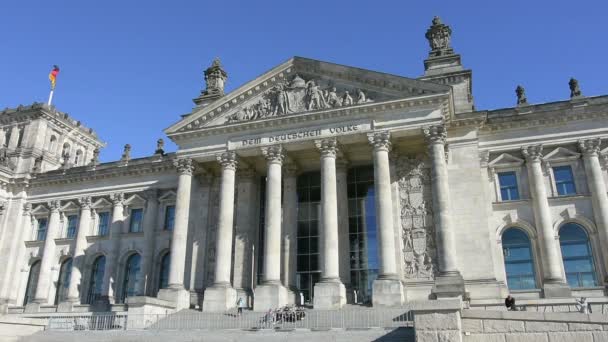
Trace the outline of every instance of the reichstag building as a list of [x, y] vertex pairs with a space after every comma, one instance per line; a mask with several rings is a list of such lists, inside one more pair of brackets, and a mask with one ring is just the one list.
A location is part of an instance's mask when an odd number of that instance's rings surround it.
[[606, 161], [608, 152], [608, 96], [586, 97], [576, 79], [564, 80], [564, 101], [530, 104], [521, 85], [513, 93], [513, 108], [478, 110], [474, 103], [471, 69], [466, 69], [451, 44], [452, 29], [436, 17], [426, 33], [429, 49], [423, 76], [410, 78], [298, 57], [292, 58], [227, 94], [223, 89], [229, 73], [217, 58], [204, 72], [205, 85], [191, 113], [175, 116], [175, 122], [163, 132], [179, 147], [176, 153], [165, 153], [162, 139], [149, 157], [131, 158], [128, 144], [120, 160], [101, 164], [98, 157], [104, 144], [93, 130], [52, 106], [40, 103], [3, 110], [0, 116], [0, 302], [3, 312], [85, 312], [101, 306], [119, 311], [138, 301], [177, 309], [192, 308], [216, 313], [234, 308], [240, 297], [256, 312], [289, 304], [309, 305], [318, 309], [336, 309], [348, 304], [396, 306], [415, 301], [459, 297], [469, 300], [500, 299], [513, 292], [520, 298], [605, 297], [608, 268], [608, 206]]

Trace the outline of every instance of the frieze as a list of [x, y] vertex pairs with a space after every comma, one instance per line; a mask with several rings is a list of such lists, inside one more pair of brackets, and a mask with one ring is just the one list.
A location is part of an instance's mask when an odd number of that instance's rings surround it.
[[403, 239], [404, 275], [406, 279], [417, 280], [429, 280], [434, 279], [437, 268], [436, 262], [437, 254], [435, 239], [435, 230], [433, 220], [430, 169], [421, 156], [412, 157], [406, 156], [398, 156], [395, 161], [397, 169], [400, 203], [400, 219]]

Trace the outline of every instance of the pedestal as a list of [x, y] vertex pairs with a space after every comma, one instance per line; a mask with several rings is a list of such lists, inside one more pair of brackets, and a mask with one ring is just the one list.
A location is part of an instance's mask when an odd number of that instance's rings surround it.
[[40, 304], [35, 302], [30, 303], [26, 304], [24, 312], [27, 313], [36, 313], [40, 312]]
[[432, 295], [434, 295], [436, 299], [449, 298], [455, 298], [465, 296], [465, 291], [464, 280], [459, 273], [453, 275], [437, 276], [432, 290]]
[[203, 305], [203, 312], [224, 312], [232, 308], [236, 308], [237, 296], [237, 291], [233, 288], [229, 286], [213, 286], [206, 289], [204, 294]]
[[314, 289], [314, 300], [313, 305], [314, 309], [326, 310], [335, 309], [339, 309], [346, 304], [346, 293], [345, 286], [341, 282], [338, 281], [334, 282], [319, 282], [315, 284]]
[[158, 299], [172, 303], [177, 311], [190, 308], [190, 292], [187, 290], [182, 288], [180, 289], [169, 288], [165, 289], [161, 289], [158, 293], [157, 297]]
[[266, 284], [258, 286], [255, 290], [254, 303], [253, 310], [259, 312], [264, 312], [270, 309], [276, 309], [285, 306], [287, 303], [287, 289], [283, 286], [279, 284]]
[[293, 305], [297, 306], [303, 304], [300, 304], [299, 291], [295, 286], [291, 286], [291, 287], [286, 288], [287, 292], [287, 305]]
[[389, 306], [399, 306], [403, 304], [405, 300], [405, 297], [403, 285], [401, 281], [397, 279], [376, 279], [373, 284], [372, 297], [372, 302], [374, 307]]
[[75, 304], [78, 304], [78, 302], [68, 301], [62, 301], [64, 302], [60, 302], [57, 307], [57, 312], [73, 312], [73, 308]]
[[543, 298], [567, 298], [572, 296], [570, 287], [564, 283], [545, 283], [543, 286]]

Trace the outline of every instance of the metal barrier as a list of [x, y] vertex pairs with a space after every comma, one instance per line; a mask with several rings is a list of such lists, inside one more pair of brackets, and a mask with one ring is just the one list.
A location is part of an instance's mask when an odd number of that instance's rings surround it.
[[[553, 312], [557, 313], [572, 312], [579, 312], [579, 307], [575, 304], [516, 304], [518, 311], [539, 312]], [[507, 308], [502, 304], [492, 304], [490, 305], [471, 305], [467, 308], [478, 310], [507, 311]], [[608, 303], [595, 303], [591, 302], [590, 304], [593, 313], [608, 315]]]
[[310, 310], [302, 311], [303, 314], [273, 312], [265, 313], [246, 311], [240, 315], [236, 312], [218, 313], [206, 313], [188, 310], [172, 314], [116, 314], [108, 313], [88, 315], [61, 316], [49, 317], [48, 330], [74, 331], [93, 330], [182, 330], [209, 329], [239, 329], [243, 330], [274, 329], [286, 330], [297, 329], [323, 330], [336, 329], [396, 328], [413, 326], [413, 312], [402, 309], [390, 309], [333, 310]]

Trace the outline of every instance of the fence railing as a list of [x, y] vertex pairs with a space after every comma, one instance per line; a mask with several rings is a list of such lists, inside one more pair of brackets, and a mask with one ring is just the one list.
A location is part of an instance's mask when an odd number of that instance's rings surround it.
[[48, 330], [76, 331], [89, 330], [184, 330], [207, 329], [238, 329], [245, 330], [268, 329], [279, 329], [283, 330], [300, 329], [320, 330], [337, 329], [394, 328], [413, 326], [413, 312], [402, 309], [363, 309], [361, 310], [309, 310], [298, 313], [283, 314], [279, 313], [264, 313], [245, 311], [240, 316], [237, 312], [219, 313], [207, 313], [192, 311], [184, 311], [173, 314], [138, 314], [108, 313], [88, 315], [81, 315], [57, 316], [49, 317]]
[[[559, 313], [570, 312], [579, 312], [579, 307], [575, 304], [565, 304], [567, 303], [553, 304], [546, 303], [538, 304], [516, 303], [516, 306], [519, 311]], [[507, 311], [507, 308], [502, 304], [474, 304], [469, 306], [468, 308], [476, 310], [506, 311]], [[608, 315], [608, 303], [596, 303], [590, 302], [592, 313], [603, 314]]]

